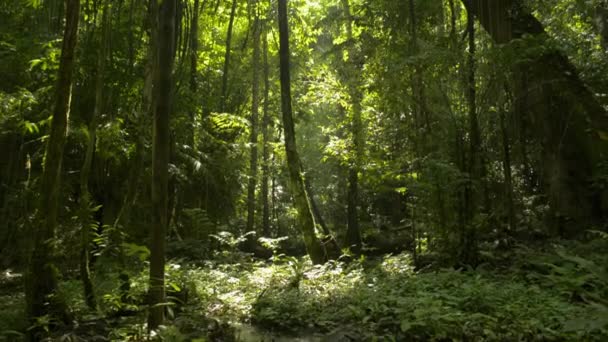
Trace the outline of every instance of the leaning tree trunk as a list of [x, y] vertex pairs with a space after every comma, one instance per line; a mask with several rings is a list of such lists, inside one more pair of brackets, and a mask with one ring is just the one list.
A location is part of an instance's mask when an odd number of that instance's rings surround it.
[[[35, 322], [35, 318], [49, 315], [67, 324], [70, 320], [66, 305], [55, 292], [57, 288], [57, 270], [54, 264], [55, 251], [54, 244], [56, 232], [63, 153], [67, 135], [67, 130], [71, 99], [72, 77], [75, 57], [74, 53], [77, 40], [80, 0], [68, 0], [66, 8], [66, 21], [57, 80], [54, 98], [54, 109], [50, 134], [46, 149], [44, 169], [42, 174], [39, 213], [40, 224], [35, 228], [34, 244], [27, 277], [27, 316], [31, 324]], [[29, 335], [31, 340], [38, 340], [40, 331], [36, 329], [31, 329]]]
[[[165, 302], [164, 273], [166, 237], [168, 222], [168, 168], [170, 152], [170, 134], [169, 129], [170, 122], [169, 118], [171, 110], [172, 76], [176, 4], [176, 0], [162, 0], [158, 12], [157, 60], [155, 77], [156, 107], [154, 115], [153, 144], [152, 193], [153, 222], [150, 249], [151, 253], [150, 260], [149, 298], [150, 309], [148, 319], [148, 328], [152, 330], [157, 328], [164, 322], [164, 308], [161, 304]], [[157, 6], [153, 0], [153, 8]]]
[[[576, 69], [559, 50], [547, 48], [533, 55], [525, 56], [514, 66], [515, 73], [521, 80], [517, 86], [517, 97], [527, 96], [531, 101], [526, 105], [532, 127], [537, 131], [542, 149], [543, 178], [548, 189], [549, 201], [553, 214], [552, 226], [562, 235], [572, 237], [577, 235], [592, 224], [597, 223], [601, 224], [606, 218], [608, 207], [606, 191], [593, 186], [592, 179], [599, 174], [598, 166], [608, 155], [608, 114], [579, 77]], [[497, 43], [502, 44], [529, 35], [546, 40], [546, 34], [542, 25], [535, 17], [526, 10], [521, 0], [503, 0], [499, 1], [479, 0], [464, 1], [466, 6], [477, 16], [481, 24]]]
[[280, 48], [279, 54], [280, 60], [281, 104], [285, 139], [285, 146], [291, 189], [297, 212], [297, 223], [301, 231], [307, 251], [313, 263], [318, 264], [325, 262], [327, 257], [323, 247], [316, 235], [315, 230], [315, 224], [308, 197], [305, 189], [303, 177], [300, 171], [302, 169], [296, 146], [295, 130], [292, 113], [290, 76], [289, 63], [290, 63], [289, 40], [287, 9], [287, 0], [279, 0], [278, 5]]
[[[257, 7], [257, 2], [253, 1], [253, 8], [255, 14], [253, 32], [252, 85], [252, 101], [250, 123], [250, 164], [248, 184], [247, 209], [247, 219], [246, 232], [254, 231], [255, 227], [255, 212], [256, 204], [255, 191], [257, 183], [258, 155], [258, 147], [257, 149], [258, 137], [259, 95], [259, 75], [260, 53], [260, 30], [261, 26]], [[250, 242], [255, 243], [255, 241], [250, 238]]]

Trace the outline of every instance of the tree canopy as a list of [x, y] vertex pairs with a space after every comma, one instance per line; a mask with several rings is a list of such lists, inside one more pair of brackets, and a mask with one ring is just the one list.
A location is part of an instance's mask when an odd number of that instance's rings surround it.
[[0, 231], [0, 304], [0, 338], [12, 340], [206, 341], [287, 339], [301, 336], [307, 340], [545, 340], [600, 341], [608, 338], [608, 1], [604, 0], [406, 0], [113, 0], [24, 0], [0, 2]]

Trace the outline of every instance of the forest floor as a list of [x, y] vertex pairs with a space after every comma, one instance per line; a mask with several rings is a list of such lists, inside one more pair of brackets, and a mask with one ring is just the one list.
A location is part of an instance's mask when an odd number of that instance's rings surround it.
[[[531, 340], [554, 341], [607, 341], [608, 334], [608, 240], [597, 240], [590, 243], [557, 242], [545, 248], [518, 246], [507, 252], [494, 251], [482, 253], [483, 263], [475, 269], [442, 268], [432, 264], [416, 272], [409, 253], [314, 266], [303, 259], [280, 255], [267, 260], [257, 260], [237, 251], [220, 253], [211, 261], [172, 260], [167, 267], [168, 295], [173, 304], [168, 307], [169, 324], [158, 335], [164, 341], [411, 341], [473, 341], [518, 341]], [[104, 264], [103, 258], [96, 265], [94, 273], [99, 310], [93, 312], [85, 307], [80, 283], [77, 279], [63, 280], [61, 292], [79, 320], [74, 329], [61, 335], [79, 337], [85, 340], [145, 341], [145, 305], [136, 305], [143, 301], [148, 276], [144, 262], [130, 270], [129, 299], [121, 295], [117, 269]], [[23, 296], [16, 274], [4, 271], [0, 283], [0, 340], [17, 341], [23, 330]]]

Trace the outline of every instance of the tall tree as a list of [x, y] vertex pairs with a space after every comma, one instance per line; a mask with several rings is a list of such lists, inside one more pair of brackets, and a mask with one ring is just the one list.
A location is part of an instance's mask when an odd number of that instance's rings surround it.
[[172, 91], [173, 86], [172, 75], [175, 41], [175, 30], [176, 0], [162, 0], [160, 7], [155, 0], [151, 0], [152, 8], [158, 8], [157, 61], [155, 75], [156, 108], [154, 114], [153, 135], [152, 197], [153, 222], [150, 249], [151, 253], [150, 260], [149, 298], [150, 309], [148, 319], [148, 328], [152, 330], [157, 328], [164, 322], [164, 308], [161, 304], [165, 302], [164, 273], [166, 240], [166, 234], [168, 226], [168, 171], [170, 151], [170, 132], [169, 119], [172, 108]]
[[[45, 159], [41, 185], [41, 195], [39, 209], [39, 218], [41, 222], [35, 229], [34, 243], [27, 278], [27, 314], [31, 323], [35, 323], [35, 318], [49, 314], [69, 324], [69, 317], [66, 306], [60, 297], [56, 295], [58, 271], [54, 265], [55, 253], [55, 243], [59, 198], [62, 163], [66, 139], [72, 92], [72, 78], [75, 61], [75, 51], [79, 21], [80, 0], [68, 0], [66, 4], [66, 19], [54, 97], [54, 106], [50, 134], [46, 148]], [[38, 329], [31, 329], [30, 334], [30, 340], [39, 340]]]
[[475, 229], [473, 226], [473, 220], [477, 212], [477, 203], [479, 202], [476, 198], [476, 186], [481, 177], [481, 140], [477, 113], [476, 90], [476, 50], [474, 18], [473, 13], [469, 10], [467, 14], [468, 50], [467, 69], [466, 96], [468, 105], [469, 141], [469, 151], [467, 165], [468, 179], [465, 185], [465, 224], [462, 228], [461, 242], [461, 262], [468, 263], [474, 263], [475, 251]]
[[295, 131], [292, 110], [291, 96], [290, 65], [289, 32], [287, 9], [287, 0], [278, 0], [279, 34], [280, 52], [279, 50], [280, 65], [281, 101], [286, 157], [292, 194], [294, 199], [297, 212], [297, 222], [302, 234], [307, 251], [313, 263], [318, 264], [325, 262], [327, 257], [322, 244], [316, 235], [314, 218], [310, 206], [308, 196], [305, 189], [303, 176], [300, 171], [302, 170], [300, 159], [297, 151]]
[[89, 191], [89, 181], [97, 136], [97, 129], [98, 121], [101, 115], [104, 97], [103, 91], [104, 87], [104, 77], [109, 28], [108, 1], [102, 3], [103, 9], [99, 28], [98, 41], [100, 50], [97, 56], [95, 90], [95, 100], [93, 112], [88, 125], [88, 134], [87, 147], [83, 163], [80, 174], [80, 204], [82, 227], [82, 248], [80, 264], [80, 273], [83, 286], [86, 304], [92, 309], [96, 309], [96, 302], [89, 267], [89, 246], [91, 243], [91, 225], [96, 223], [91, 221], [91, 195]]
[[[500, 128], [502, 140], [503, 154], [503, 174], [505, 181], [504, 195], [506, 198], [506, 212], [509, 231], [514, 232], [516, 225], [515, 208], [513, 196], [513, 186], [511, 164], [511, 147], [509, 133], [505, 116], [505, 104], [502, 99], [502, 96], [498, 95], [499, 100], [498, 103], [498, 112], [500, 123]], [[506, 90], [505, 93], [509, 94]]]
[[258, 2], [254, 0], [253, 3], [254, 18], [253, 31], [253, 45], [252, 68], [252, 100], [250, 122], [250, 156], [247, 204], [247, 231], [253, 231], [255, 227], [255, 213], [256, 203], [255, 192], [257, 183], [258, 155], [258, 127], [259, 105], [259, 85], [260, 63], [260, 47], [261, 25], [259, 17]]
[[233, 0], [230, 15], [229, 24], [226, 35], [225, 49], [225, 53], [223, 69], [221, 89], [220, 107], [220, 111], [225, 111], [226, 98], [228, 94], [227, 93], [228, 86], [231, 51], [233, 28], [237, 7], [237, 0]]
[[262, 213], [262, 231], [264, 236], [270, 236], [270, 217], [269, 194], [269, 155], [270, 151], [269, 146], [269, 126], [270, 122], [269, 105], [269, 100], [270, 82], [269, 75], [268, 52], [268, 45], [266, 27], [266, 22], [264, 22], [262, 33], [263, 51], [263, 66], [264, 88], [264, 102], [263, 106], [262, 133], [263, 144], [262, 157], [262, 177], [261, 181]]
[[[196, 75], [197, 73], [198, 51], [199, 29], [198, 30], [199, 22], [199, 0], [194, 0], [191, 27], [190, 46], [191, 44], [190, 53], [190, 64], [191, 62], [190, 71], [190, 89], [194, 94], [197, 89]], [[203, 3], [203, 10], [204, 8], [205, 0]]]
[[354, 22], [348, 0], [342, 0], [342, 4], [346, 21], [347, 42], [349, 47], [346, 51], [350, 60], [345, 67], [346, 81], [351, 102], [351, 107], [350, 109], [352, 117], [351, 127], [353, 151], [348, 173], [347, 219], [347, 231], [346, 235], [347, 245], [356, 253], [361, 252], [361, 237], [359, 225], [358, 209], [359, 205], [359, 174], [361, 170], [361, 160], [363, 156], [364, 140], [363, 140], [362, 107], [363, 94], [360, 88], [360, 71], [363, 65], [362, 57], [356, 46], [353, 34], [353, 28]]

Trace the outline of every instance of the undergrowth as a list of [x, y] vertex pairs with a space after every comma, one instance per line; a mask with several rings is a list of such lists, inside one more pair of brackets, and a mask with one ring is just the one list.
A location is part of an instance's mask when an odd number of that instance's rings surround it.
[[[491, 252], [484, 253], [486, 264], [473, 269], [441, 269], [427, 266], [423, 271], [416, 271], [408, 254], [391, 255], [380, 258], [352, 260], [348, 262], [333, 261], [321, 266], [313, 266], [309, 260], [281, 255], [262, 261], [238, 252], [195, 264], [175, 259], [167, 265], [168, 325], [155, 334], [157, 341], [190, 341], [239, 340], [236, 323], [255, 326], [278, 336], [323, 336], [326, 340], [435, 341], [600, 341], [608, 339], [608, 244], [605, 239], [586, 244], [561, 242], [541, 250], [519, 246], [506, 253]], [[148, 276], [144, 262], [130, 272], [128, 296], [121, 292], [117, 266], [100, 268], [94, 279], [99, 300], [99, 310], [93, 313], [85, 307], [79, 280], [62, 281], [61, 292], [77, 315], [90, 323], [103, 320], [104, 327], [94, 335], [109, 340], [144, 340], [148, 338], [145, 323], [146, 310], [145, 295]], [[17, 336], [23, 312], [23, 296], [0, 296], [4, 310], [0, 314], [0, 326], [7, 340]], [[130, 312], [129, 317], [120, 317], [120, 312]]]

